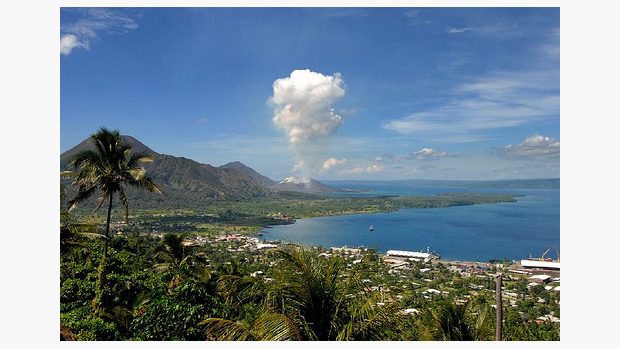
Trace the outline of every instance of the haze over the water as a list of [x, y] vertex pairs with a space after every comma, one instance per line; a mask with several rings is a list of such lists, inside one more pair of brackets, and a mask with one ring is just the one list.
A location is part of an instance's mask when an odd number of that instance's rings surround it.
[[559, 68], [560, 25], [558, 8], [186, 8], [67, 8], [61, 10], [60, 60], [61, 64], [61, 152], [73, 147], [102, 125], [133, 136], [159, 153], [182, 156], [215, 166], [237, 160], [276, 180], [293, 176], [326, 179], [506, 179], [559, 177], [560, 159]]

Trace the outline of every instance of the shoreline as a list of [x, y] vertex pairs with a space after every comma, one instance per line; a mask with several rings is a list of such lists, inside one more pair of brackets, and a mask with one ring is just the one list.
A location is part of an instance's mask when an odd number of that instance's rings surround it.
[[[525, 257], [519, 260], [514, 260], [506, 261], [496, 260], [496, 263], [491, 262], [492, 258], [486, 261], [481, 261], [457, 259], [447, 259], [440, 257], [423, 263], [433, 265], [439, 264], [450, 265], [459, 265], [482, 266], [489, 267], [498, 264], [504, 265], [506, 270], [518, 263], [523, 259], [527, 259]], [[341, 246], [331, 246], [327, 247], [323, 246], [316, 246], [280, 240], [274, 240], [262, 239], [268, 243], [272, 243], [277, 242], [286, 245], [298, 246], [307, 249], [315, 249], [320, 248], [324, 250], [334, 250], [343, 249], [358, 250], [362, 251], [373, 250], [376, 255], [383, 259], [391, 258], [395, 259], [410, 260], [406, 257], [389, 256], [386, 251], [378, 251], [375, 249], [363, 246], [352, 247], [347, 245]], [[413, 252], [420, 252], [418, 251], [410, 251]]]

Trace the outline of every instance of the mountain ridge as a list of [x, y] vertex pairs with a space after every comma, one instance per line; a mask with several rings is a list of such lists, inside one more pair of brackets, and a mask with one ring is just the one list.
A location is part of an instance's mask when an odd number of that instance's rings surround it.
[[[161, 188], [165, 195], [159, 195], [128, 188], [127, 193], [130, 202], [134, 207], [147, 208], [177, 208], [198, 206], [215, 202], [219, 200], [241, 200], [278, 197], [280, 192], [284, 195], [291, 191], [306, 193], [323, 193], [339, 190], [324, 185], [313, 180], [316, 184], [310, 187], [288, 186], [281, 186], [276, 182], [238, 161], [234, 161], [218, 167], [208, 164], [204, 164], [188, 158], [158, 153], [135, 138], [127, 135], [121, 135], [121, 140], [131, 145], [134, 152], [145, 152], [153, 156], [153, 161], [143, 165], [148, 174]], [[60, 159], [60, 170], [67, 170], [72, 156], [85, 149], [95, 149], [89, 137], [77, 145], [61, 154]]]

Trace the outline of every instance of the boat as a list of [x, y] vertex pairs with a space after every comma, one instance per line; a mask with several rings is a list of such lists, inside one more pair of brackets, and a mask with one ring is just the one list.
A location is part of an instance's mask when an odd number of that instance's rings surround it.
[[370, 225], [368, 229], [370, 231], [374, 231], [374, 226], [372, 225]]
[[559, 254], [556, 249], [557, 260], [554, 260], [550, 258], [545, 258], [546, 254], [548, 253], [550, 249], [547, 249], [540, 258], [532, 258], [530, 253], [530, 257], [526, 259], [522, 259], [520, 264], [523, 268], [530, 269], [560, 270], [560, 261]]

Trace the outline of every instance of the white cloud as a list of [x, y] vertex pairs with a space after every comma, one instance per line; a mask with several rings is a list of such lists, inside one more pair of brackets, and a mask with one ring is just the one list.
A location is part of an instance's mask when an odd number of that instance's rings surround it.
[[467, 32], [471, 31], [473, 29], [470, 27], [465, 27], [457, 28], [453, 27], [448, 30], [449, 35], [450, 34], [455, 34]]
[[78, 14], [81, 18], [73, 22], [67, 23], [61, 23], [60, 53], [64, 55], [69, 55], [74, 48], [82, 48], [88, 50], [90, 47], [90, 41], [98, 39], [98, 33], [115, 33], [113, 34], [125, 33], [131, 30], [138, 28], [138, 25], [134, 19], [119, 10], [100, 8], [90, 8], [86, 9], [72, 9], [72, 12]]
[[296, 154], [298, 162], [297, 170], [304, 176], [311, 175], [321, 170], [323, 164], [324, 140], [333, 135], [342, 123], [342, 117], [336, 114], [331, 104], [345, 95], [344, 82], [339, 73], [329, 76], [307, 70], [294, 70], [289, 77], [278, 79], [273, 83], [273, 96], [268, 100], [274, 107], [274, 114], [273, 121], [276, 126], [284, 131], [289, 142]]
[[412, 113], [405, 117], [389, 121], [383, 125], [384, 129], [406, 135], [433, 135], [437, 139], [442, 137], [449, 138], [456, 135], [467, 135], [478, 131], [522, 125], [531, 121], [559, 115], [559, 71], [534, 71], [530, 72], [498, 72], [475, 78], [468, 82], [458, 86], [451, 91], [452, 95], [444, 104], [425, 110]]
[[339, 159], [332, 157], [331, 157], [324, 162], [321, 169], [321, 172], [326, 171], [336, 166], [346, 163], [347, 159]]
[[518, 158], [524, 158], [555, 157], [560, 155], [560, 142], [551, 137], [536, 134], [526, 138], [522, 143], [515, 145], [508, 145], [498, 150], [497, 154], [507, 157]]
[[67, 34], [62, 36], [61, 35], [60, 44], [60, 53], [63, 55], [69, 55], [74, 48], [82, 48], [88, 50], [89, 46], [88, 42], [83, 42], [78, 39], [75, 35], [71, 34]]
[[469, 32], [476, 35], [481, 36], [504, 38], [523, 36], [527, 35], [531, 32], [526, 28], [519, 28], [518, 23], [503, 23], [479, 23], [461, 27], [452, 27], [446, 32], [449, 34], [457, 34]]
[[422, 149], [412, 154], [416, 159], [421, 160], [430, 160], [437, 159], [445, 157], [454, 157], [454, 155], [450, 153], [442, 151], [440, 151], [430, 148], [422, 148]]
[[410, 18], [415, 18], [419, 16], [421, 12], [421, 9], [413, 9], [405, 12], [405, 17]]
[[339, 171], [340, 174], [349, 175], [357, 175], [374, 173], [381, 172], [386, 168], [383, 165], [373, 164], [372, 165], [366, 166], [356, 167]]

